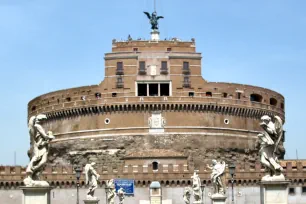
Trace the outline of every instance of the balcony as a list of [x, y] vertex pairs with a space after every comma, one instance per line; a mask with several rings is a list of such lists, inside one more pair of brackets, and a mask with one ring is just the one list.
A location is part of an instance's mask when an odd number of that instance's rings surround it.
[[168, 74], [168, 68], [163, 68], [160, 70], [160, 74]]
[[182, 73], [186, 75], [190, 74], [190, 69], [188, 68], [189, 69], [184, 68], [182, 71]]
[[116, 69], [116, 75], [124, 75], [124, 70], [122, 69]]
[[138, 72], [139, 75], [146, 75], [146, 69], [139, 69]]
[[124, 88], [124, 83], [122, 82], [118, 82], [117, 80], [116, 84], [116, 88]]
[[184, 81], [183, 83], [183, 87], [186, 88], [190, 88], [191, 86], [191, 82], [189, 81]]

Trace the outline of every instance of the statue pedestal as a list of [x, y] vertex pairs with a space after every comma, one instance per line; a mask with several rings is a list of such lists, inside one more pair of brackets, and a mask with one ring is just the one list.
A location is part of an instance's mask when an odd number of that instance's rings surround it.
[[154, 29], [151, 33], [151, 40], [154, 41], [159, 41], [160, 39], [159, 33], [160, 35], [159, 31], [155, 30]]
[[52, 187], [22, 187], [20, 188], [23, 192], [23, 195], [22, 204], [50, 204], [50, 194]]
[[288, 186], [290, 182], [286, 180], [280, 181], [275, 181], [271, 180], [273, 181], [261, 181], [260, 183], [261, 189], [260, 187], [261, 200], [261, 204], [287, 204], [288, 202]]
[[226, 202], [227, 197], [225, 195], [221, 194], [214, 194], [211, 196], [212, 202], [214, 204], [225, 204]]
[[83, 200], [84, 202], [84, 204], [98, 204], [100, 200]]

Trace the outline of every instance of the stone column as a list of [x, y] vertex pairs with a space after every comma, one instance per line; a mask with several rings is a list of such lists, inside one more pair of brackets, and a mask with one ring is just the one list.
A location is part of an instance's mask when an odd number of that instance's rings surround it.
[[84, 200], [84, 204], [98, 204], [99, 202], [99, 200]]
[[290, 181], [285, 180], [283, 181], [261, 181], [260, 184], [261, 187], [260, 191], [261, 197], [261, 204], [288, 204], [288, 186], [290, 182]]
[[221, 194], [217, 193], [219, 194], [214, 194], [211, 196], [212, 202], [212, 204], [225, 204], [226, 202], [227, 197], [225, 195]]
[[50, 199], [50, 193], [52, 189], [52, 187], [23, 187], [19, 188], [23, 191], [23, 195], [22, 204], [49, 204], [51, 203]]

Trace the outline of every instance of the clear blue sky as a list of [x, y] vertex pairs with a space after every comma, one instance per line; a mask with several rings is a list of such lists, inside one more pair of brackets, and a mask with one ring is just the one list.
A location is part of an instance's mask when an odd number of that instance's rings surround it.
[[[1, 93], [0, 108], [1, 139], [0, 152], [0, 164], [14, 165], [14, 151], [17, 151], [17, 164], [25, 165], [28, 161], [26, 152], [29, 147], [29, 139], [27, 127], [27, 102], [37, 96], [52, 91], [79, 86], [97, 84], [104, 78], [104, 63], [103, 56], [105, 52], [110, 52], [112, 39], [126, 39], [129, 33], [134, 38], [142, 37], [149, 38], [150, 27], [143, 11], [153, 11], [153, 0], [92, 0], [88, 1], [80, 0], [0, 0], [0, 64], [1, 72], [0, 89]], [[209, 81], [232, 82], [256, 85], [272, 89], [281, 93], [286, 97], [286, 121], [287, 139], [285, 144], [287, 151], [286, 158], [295, 158], [297, 148], [300, 158], [306, 158], [305, 138], [306, 94], [306, 0], [258, 0], [254, 1], [236, 0], [200, 0], [196, 1], [178, 0], [157, 0], [157, 9], [160, 15], [164, 15], [165, 19], [160, 21], [161, 37], [177, 37], [184, 39], [196, 38], [197, 51], [203, 53], [202, 72], [204, 78]]]

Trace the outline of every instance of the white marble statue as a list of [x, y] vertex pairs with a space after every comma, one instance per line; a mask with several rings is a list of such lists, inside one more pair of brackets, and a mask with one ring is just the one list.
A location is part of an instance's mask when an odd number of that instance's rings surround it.
[[108, 181], [107, 182], [107, 203], [110, 204], [114, 204], [115, 199], [116, 195], [115, 185], [114, 184], [114, 180], [112, 179]]
[[125, 193], [123, 188], [120, 188], [117, 193], [119, 200], [119, 204], [123, 204], [125, 197]]
[[186, 204], [190, 204], [191, 192], [191, 191], [190, 187], [185, 187], [184, 192], [183, 198], [185, 203]]
[[86, 164], [85, 167], [85, 171], [86, 185], [89, 185], [89, 188], [87, 192], [87, 199], [90, 200], [98, 200], [98, 198], [96, 197], [94, 197], [95, 190], [96, 190], [98, 186], [97, 182], [100, 176], [96, 171], [94, 168], [95, 165], [97, 165], [93, 162], [90, 164]]
[[195, 204], [202, 203], [201, 194], [202, 193], [201, 190], [201, 182], [199, 177], [197, 173], [195, 171], [192, 177], [191, 177], [193, 180], [192, 189], [193, 187], [194, 202]]
[[261, 163], [266, 167], [266, 170], [268, 170], [269, 174], [263, 177], [262, 180], [268, 181], [275, 180], [285, 180], [285, 178], [282, 173], [282, 168], [279, 163], [278, 157], [276, 154], [276, 152], [281, 141], [283, 136], [283, 123], [280, 117], [276, 116], [275, 115], [274, 120], [276, 122], [273, 122], [270, 116], [265, 115], [261, 117], [261, 121], [260, 126], [262, 127], [264, 131], [258, 135], [260, 146], [259, 154]]
[[47, 158], [49, 150], [49, 142], [55, 138], [52, 133], [53, 132], [49, 131], [46, 133], [44, 129], [41, 125], [42, 121], [47, 119], [46, 115], [42, 114], [39, 114], [39, 115], [31, 117], [28, 124], [30, 137], [32, 142], [33, 148], [33, 152], [30, 163], [28, 165], [26, 170], [27, 176], [24, 180], [24, 184], [29, 187], [47, 187], [50, 185], [45, 181], [41, 181], [39, 180], [39, 176], [43, 170], [43, 168], [46, 162], [47, 162]]
[[214, 187], [214, 194], [219, 194], [224, 195], [225, 193], [225, 187], [222, 181], [222, 177], [224, 174], [225, 169], [226, 165], [224, 161], [220, 162], [219, 162], [216, 160], [212, 160], [212, 164], [211, 166], [207, 164], [207, 167], [212, 170], [211, 177], [212, 182]]

